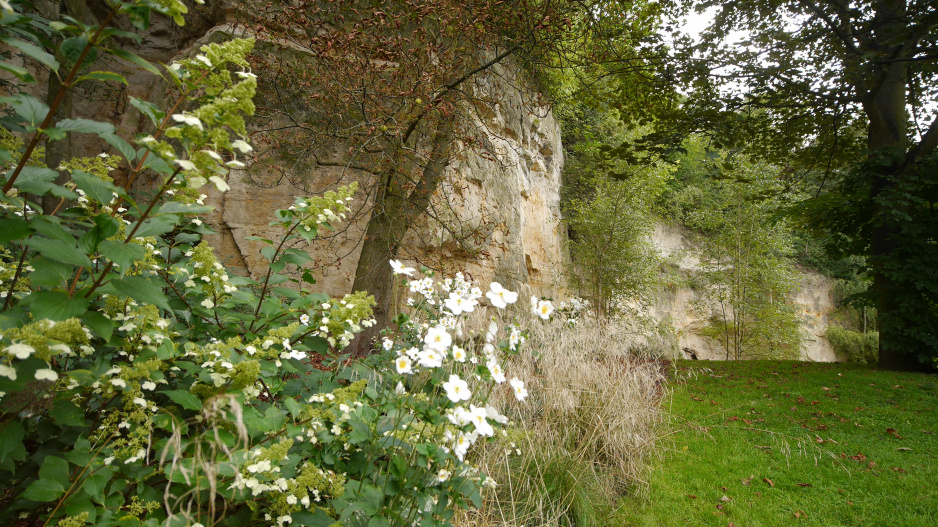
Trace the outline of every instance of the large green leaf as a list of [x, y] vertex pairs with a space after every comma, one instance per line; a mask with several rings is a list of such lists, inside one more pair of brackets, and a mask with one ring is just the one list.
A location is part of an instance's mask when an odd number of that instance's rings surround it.
[[31, 226], [37, 232], [49, 238], [61, 241], [70, 244], [74, 242], [74, 235], [61, 226], [61, 221], [57, 216], [41, 215], [31, 218]]
[[46, 480], [55, 481], [65, 486], [69, 484], [69, 463], [64, 459], [56, 456], [48, 455], [43, 460], [39, 472], [40, 480]]
[[[90, 43], [84, 36], [76, 36], [65, 39], [62, 43], [59, 48], [62, 54], [70, 64], [76, 63]], [[97, 51], [93, 46], [86, 53], [81, 65], [86, 66], [93, 63], [97, 57]]]
[[23, 443], [25, 432], [21, 424], [16, 419], [8, 422], [0, 435], [0, 464], [4, 463], [7, 459], [21, 461], [26, 459], [26, 452]]
[[21, 303], [29, 306], [34, 318], [39, 319], [44, 318], [55, 321], [59, 321], [80, 316], [86, 312], [88, 307], [88, 301], [83, 296], [69, 297], [65, 292], [57, 291], [35, 291], [26, 296]]
[[66, 243], [60, 240], [53, 240], [48, 238], [38, 237], [33, 237], [25, 243], [47, 258], [78, 266], [91, 268], [92, 264], [89, 258], [78, 249], [76, 245]]
[[7, 97], [0, 97], [0, 103], [7, 103], [13, 108], [15, 113], [27, 121], [30, 125], [37, 126], [44, 121], [49, 110], [48, 106], [31, 95], [21, 93]]
[[0, 62], [0, 69], [11, 73], [24, 82], [30, 84], [36, 83], [36, 80], [29, 71], [21, 67], [5, 62]]
[[135, 276], [128, 276], [121, 278], [115, 278], [110, 281], [109, 286], [113, 288], [122, 295], [130, 297], [139, 302], [150, 305], [154, 305], [168, 311], [171, 309], [161, 287], [157, 285], [156, 280]]
[[22, 170], [14, 183], [14, 187], [20, 192], [29, 193], [40, 195], [47, 193], [54, 186], [54, 182], [59, 173], [46, 167], [26, 166]]
[[96, 80], [104, 82], [118, 82], [127, 85], [128, 83], [125, 77], [117, 73], [105, 71], [95, 71], [78, 77], [75, 83], [85, 80]]
[[179, 220], [178, 216], [169, 215], [166, 216], [150, 218], [143, 223], [134, 235], [135, 238], [143, 238], [151, 236], [155, 236], [172, 231]]
[[39, 479], [31, 484], [23, 493], [23, 497], [29, 500], [40, 502], [50, 502], [59, 498], [65, 491], [65, 487], [57, 481], [51, 480]]
[[132, 145], [118, 136], [113, 134], [101, 134], [100, 137], [106, 141], [110, 145], [115, 148], [130, 162], [134, 161], [136, 158], [136, 153]]
[[4, 219], [0, 220], [0, 243], [4, 243], [13, 240], [24, 238], [30, 234], [33, 231], [28, 222], [14, 217]]
[[202, 410], [202, 401], [195, 395], [190, 392], [183, 390], [168, 390], [166, 391], [157, 392], [167, 395], [172, 401], [186, 409], [197, 411]]
[[101, 254], [119, 266], [122, 277], [134, 262], [142, 260], [146, 258], [147, 252], [146, 248], [135, 243], [123, 243], [122, 241], [110, 240], [105, 240], [99, 244], [98, 249]]
[[114, 322], [99, 312], [95, 311], [89, 311], [82, 316], [82, 320], [87, 327], [96, 335], [101, 337], [105, 341], [109, 341], [113, 332], [114, 326]]
[[63, 119], [56, 124], [56, 128], [67, 132], [69, 131], [85, 133], [91, 133], [99, 135], [109, 134], [113, 134], [116, 130], [113, 124], [86, 119]]
[[124, 191], [111, 183], [103, 180], [97, 177], [75, 169], [72, 173], [72, 178], [80, 189], [85, 192], [88, 197], [101, 204], [109, 204], [114, 198], [114, 194], [122, 195]]
[[156, 105], [147, 101], [141, 100], [134, 97], [130, 97], [130, 104], [139, 110], [150, 119], [153, 124], [159, 126], [166, 114]]
[[31, 43], [5, 36], [2, 36], [0, 40], [13, 47], [17, 48], [31, 58], [39, 62], [53, 71], [58, 71], [59, 64], [53, 55], [39, 47]]
[[162, 77], [162, 73], [150, 62], [128, 51], [117, 49], [112, 49], [108, 51], [118, 57], [128, 61], [155, 75]]

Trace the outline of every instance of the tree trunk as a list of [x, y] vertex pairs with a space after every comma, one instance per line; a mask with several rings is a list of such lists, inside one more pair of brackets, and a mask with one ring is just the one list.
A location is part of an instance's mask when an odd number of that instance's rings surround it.
[[402, 163], [382, 174], [382, 180], [375, 199], [375, 207], [368, 223], [352, 289], [354, 291], [366, 291], [373, 295], [376, 302], [374, 313], [376, 324], [357, 335], [350, 344], [348, 351], [355, 355], [368, 355], [375, 350], [375, 338], [390, 324], [394, 274], [388, 261], [397, 258], [402, 241], [410, 226], [428, 207], [432, 193], [442, 181], [445, 170], [449, 164], [452, 145], [454, 138], [454, 123], [451, 117], [439, 123], [433, 139], [430, 155], [420, 174], [413, 189], [408, 192], [405, 182], [411, 179], [398, 171]]

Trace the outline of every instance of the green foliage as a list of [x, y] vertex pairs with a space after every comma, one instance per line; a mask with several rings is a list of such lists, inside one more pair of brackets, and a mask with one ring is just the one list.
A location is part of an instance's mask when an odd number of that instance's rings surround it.
[[865, 333], [856, 332], [833, 325], [828, 327], [825, 336], [836, 353], [840, 356], [846, 357], [848, 361], [874, 364], [878, 362], [879, 333], [874, 331]]
[[715, 302], [719, 309], [707, 329], [709, 336], [723, 345], [728, 358], [776, 358], [797, 356], [800, 345], [799, 322], [791, 301], [797, 277], [789, 256], [791, 252], [790, 232], [786, 224], [775, 217], [780, 205], [781, 184], [775, 179], [776, 168], [770, 165], [752, 162], [742, 156], [729, 157], [716, 152], [707, 151], [700, 140], [691, 140], [685, 143], [687, 153], [681, 157], [672, 190], [664, 199], [661, 209], [703, 235], [699, 239], [705, 256], [701, 280], [707, 303]]
[[[450, 365], [414, 366], [410, 374], [389, 371], [387, 354], [343, 368], [341, 351], [356, 334], [373, 325], [374, 299], [361, 291], [337, 300], [308, 290], [307, 253], [303, 247], [344, 218], [356, 186], [343, 187], [319, 197], [298, 197], [293, 206], [275, 212], [272, 224], [282, 229], [279, 240], [261, 240], [268, 271], [262, 280], [231, 275], [202, 238], [212, 232], [198, 218], [209, 211], [200, 188], [209, 182], [226, 192], [229, 168], [243, 166], [236, 156], [252, 151], [245, 138], [245, 118], [253, 113], [256, 78], [246, 67], [253, 40], [237, 39], [202, 47], [198, 55], [163, 68], [172, 107], [190, 110], [170, 115], [151, 103], [136, 100], [132, 105], [154, 121], [153, 134], [127, 140], [118, 136], [114, 124], [78, 119], [52, 121], [57, 108], [22, 92], [2, 99], [8, 113], [0, 140], [4, 193], [0, 198], [0, 299], [0, 520], [34, 525], [242, 525], [251, 523], [317, 525], [447, 524], [455, 507], [478, 502], [482, 475], [461, 460], [476, 438], [491, 436], [503, 417], [486, 411], [485, 400], [494, 388], [475, 389], [458, 413], [444, 375], [476, 376], [502, 383], [501, 356], [516, 353], [523, 336], [515, 329], [502, 340], [497, 324], [480, 356]], [[58, 51], [71, 68], [61, 83], [112, 81], [113, 74], [78, 75], [92, 63], [81, 56], [111, 54], [138, 64], [143, 60], [111, 47], [113, 30], [67, 19], [40, 24], [57, 32]], [[37, 162], [41, 142], [62, 140], [75, 133], [93, 133], [105, 139], [120, 155], [67, 159], [57, 168], [70, 176], [63, 186], [55, 182], [58, 172]], [[439, 339], [457, 323], [438, 297], [419, 306], [430, 319], [415, 317], [392, 347], [403, 355], [428, 343], [423, 322], [431, 324]], [[180, 20], [185, 7], [175, 1], [112, 3], [113, 16], [127, 15], [142, 28], [155, 11]], [[160, 183], [151, 201], [138, 201], [110, 176], [122, 164], [132, 180], [147, 170]], [[7, 14], [0, 22], [4, 29], [34, 36], [39, 18]], [[53, 56], [37, 46], [17, 48], [41, 62]], [[40, 201], [53, 196], [60, 205], [43, 215]], [[513, 378], [510, 386], [523, 399], [523, 383]]]
[[625, 302], [641, 302], [656, 288], [660, 261], [650, 239], [654, 223], [652, 206], [664, 188], [671, 171], [669, 166], [647, 160], [640, 163], [608, 155], [612, 145], [626, 140], [632, 135], [617, 121], [583, 106], [573, 106], [565, 111], [564, 130], [569, 132], [568, 160], [564, 173], [565, 182], [563, 206], [569, 234], [569, 249], [574, 264], [568, 278], [571, 286], [591, 297], [598, 312], [605, 313], [621, 308]]

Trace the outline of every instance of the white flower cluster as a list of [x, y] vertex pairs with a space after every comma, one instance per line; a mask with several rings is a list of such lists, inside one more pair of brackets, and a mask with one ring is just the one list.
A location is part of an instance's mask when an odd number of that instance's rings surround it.
[[[423, 297], [420, 302], [431, 307], [428, 311], [435, 322], [420, 324], [412, 323], [410, 327], [418, 332], [419, 342], [417, 346], [397, 346], [393, 340], [385, 338], [382, 343], [384, 350], [395, 352], [394, 369], [399, 375], [409, 375], [446, 368], [449, 376], [441, 385], [446, 397], [454, 405], [447, 410], [447, 417], [456, 430], [447, 430], [445, 438], [455, 456], [461, 461], [470, 447], [481, 437], [489, 437], [495, 433], [492, 423], [507, 424], [507, 418], [499, 414], [496, 409], [483, 403], [478, 406], [473, 403], [474, 395], [468, 383], [458, 372], [461, 364], [483, 364], [492, 381], [502, 385], [507, 379], [499, 358], [496, 345], [499, 326], [493, 319], [486, 333], [484, 345], [479, 355], [472, 354], [455, 343], [451, 330], [460, 334], [458, 317], [474, 311], [483, 295], [481, 290], [470, 283], [461, 272], [454, 277], [446, 279], [439, 284], [440, 293], [430, 277], [409, 281], [409, 290]], [[518, 300], [518, 294], [507, 289], [497, 282], [493, 282], [485, 295], [496, 308], [503, 309]], [[509, 350], [515, 350], [525, 341], [521, 329], [509, 325], [507, 343]], [[528, 396], [523, 382], [515, 377], [508, 382], [518, 400], [522, 401]], [[543, 319], [549, 318], [554, 309], [550, 303], [538, 304], [535, 300], [531, 307], [541, 309]], [[414, 271], [393, 260], [391, 264], [395, 274], [412, 276]], [[406, 388], [400, 383], [396, 392], [406, 394]], [[407, 304], [414, 305], [418, 302], [411, 299]]]

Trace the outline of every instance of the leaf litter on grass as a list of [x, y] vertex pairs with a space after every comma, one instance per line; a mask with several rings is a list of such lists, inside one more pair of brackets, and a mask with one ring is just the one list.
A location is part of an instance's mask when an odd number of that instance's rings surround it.
[[[881, 372], [864, 365], [758, 361], [708, 363], [705, 369], [688, 362], [678, 362], [675, 377], [686, 380], [675, 384], [671, 403], [673, 447], [653, 474], [649, 499], [633, 506], [622, 524], [651, 525], [727, 525], [728, 519], [739, 525], [785, 525], [797, 519], [799, 525], [938, 525], [938, 494], [931, 482], [938, 479], [938, 441], [933, 433], [938, 427], [934, 403], [938, 390], [934, 375]], [[733, 497], [731, 502], [720, 501], [721, 496]]]

